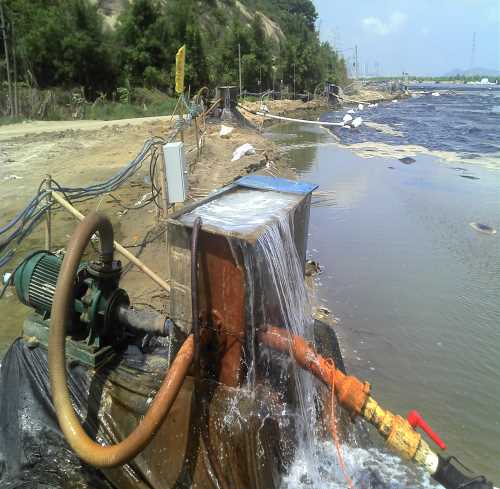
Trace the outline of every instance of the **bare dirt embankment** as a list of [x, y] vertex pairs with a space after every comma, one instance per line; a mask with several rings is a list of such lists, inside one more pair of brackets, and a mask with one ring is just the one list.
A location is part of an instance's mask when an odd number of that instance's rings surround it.
[[[31, 122], [0, 127], [0, 185], [2, 196], [0, 203], [1, 224], [6, 223], [23, 208], [36, 191], [41, 180], [49, 173], [59, 184], [72, 187], [86, 186], [107, 180], [139, 153], [146, 139], [151, 136], [164, 136], [172, 129], [170, 116], [114, 121]], [[200, 158], [196, 158], [196, 147], [193, 128], [186, 131], [185, 139], [189, 172], [189, 199], [196, 200], [246, 174], [257, 171], [266, 174], [294, 178], [294, 174], [281, 159], [274, 145], [253, 128], [236, 127], [228, 139], [219, 135], [220, 123], [206, 125], [203, 141], [203, 151]], [[97, 209], [109, 215], [114, 224], [118, 238], [163, 278], [167, 278], [167, 259], [161, 220], [154, 204], [138, 210], [127, 210], [152, 190], [147, 177], [149, 162], [145, 162], [142, 170], [113, 194], [79, 204], [79, 208], [84, 214]], [[124, 278], [123, 285], [137, 302], [144, 302], [160, 308], [165, 303], [166, 294], [144, 275], [132, 268]], [[268, 110], [275, 114], [315, 119], [327, 106], [321, 101], [308, 102], [280, 100], [267, 102]], [[74, 219], [64, 211], [58, 209], [53, 218], [54, 243], [56, 248], [64, 247], [75, 225]], [[18, 249], [20, 256], [30, 250], [44, 247], [43, 225]], [[257, 154], [246, 156], [235, 162], [231, 161], [234, 150], [244, 143], [253, 144]], [[259, 125], [261, 118], [243, 112], [250, 124]], [[244, 103], [253, 110], [260, 108], [260, 103]], [[0, 314], [5, 306], [0, 302]], [[142, 245], [146, 237], [147, 246]]]
[[[170, 117], [162, 117], [117, 121], [36, 122], [0, 127], [0, 185], [2, 196], [0, 203], [1, 224], [5, 224], [23, 208], [36, 191], [42, 179], [49, 173], [60, 185], [74, 187], [91, 185], [108, 179], [135, 157], [140, 151], [146, 139], [151, 136], [165, 136], [171, 129]], [[185, 132], [186, 151], [189, 168], [189, 196], [191, 200], [200, 198], [241, 176], [259, 169], [270, 174], [286, 174], [285, 169], [279, 170], [279, 158], [272, 144], [251, 128], [236, 128], [228, 139], [219, 137], [220, 124], [207, 124], [203, 139], [204, 143], [201, 157], [196, 159], [196, 144], [192, 127]], [[152, 190], [149, 180], [149, 161], [145, 161], [141, 171], [113, 194], [78, 204], [79, 210], [85, 213], [98, 209], [111, 217], [119, 239], [161, 276], [166, 277], [167, 264], [161, 220], [157, 219], [157, 208], [153, 204], [138, 210], [127, 210]], [[124, 277], [123, 284], [135, 300], [161, 307], [165, 302], [165, 293], [143, 274], [132, 268]], [[66, 211], [59, 210], [53, 215], [55, 248], [64, 248], [76, 222]], [[39, 227], [19, 250], [19, 256], [30, 250], [44, 247], [43, 226]], [[245, 156], [239, 161], [231, 162], [234, 149], [245, 143], [253, 144], [256, 155]], [[146, 236], [157, 240], [144, 247], [140, 246]], [[4, 306], [3, 300], [0, 304], [0, 314]]]

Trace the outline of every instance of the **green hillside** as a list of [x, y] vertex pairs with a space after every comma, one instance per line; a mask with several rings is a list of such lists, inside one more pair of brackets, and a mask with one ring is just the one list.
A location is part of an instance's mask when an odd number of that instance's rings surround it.
[[[147, 87], [169, 92], [173, 90], [175, 52], [184, 43], [187, 47], [187, 82], [193, 90], [205, 85], [238, 84], [238, 44], [241, 48], [244, 88], [250, 91], [293, 86], [294, 73], [297, 91], [313, 90], [327, 78], [342, 83], [346, 77], [345, 65], [330, 45], [320, 42], [315, 27], [317, 15], [312, 0], [133, 0], [3, 0], [5, 13], [11, 77], [22, 83], [41, 88], [83, 86], [90, 97], [102, 92], [110, 95], [121, 87]], [[6, 79], [5, 56], [1, 57], [0, 82]]]

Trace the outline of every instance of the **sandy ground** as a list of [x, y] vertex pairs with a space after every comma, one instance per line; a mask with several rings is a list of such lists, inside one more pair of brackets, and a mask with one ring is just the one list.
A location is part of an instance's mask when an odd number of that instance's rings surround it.
[[[0, 127], [0, 186], [2, 198], [0, 202], [0, 223], [4, 224], [23, 208], [35, 192], [44, 176], [48, 174], [60, 184], [70, 186], [86, 186], [108, 179], [138, 154], [146, 140], [153, 135], [165, 136], [171, 128], [170, 116], [112, 121], [31, 122]], [[185, 133], [186, 152], [189, 169], [189, 202], [196, 200], [248, 173], [256, 172], [290, 178], [295, 177], [272, 143], [261, 135], [258, 130], [260, 119], [244, 112], [249, 124], [247, 127], [236, 126], [229, 138], [222, 138], [219, 134], [221, 123], [205, 124], [202, 154], [198, 159], [193, 127]], [[154, 204], [139, 210], [125, 210], [124, 206], [131, 207], [152, 190], [147, 179], [149, 163], [145, 162], [143, 169], [112, 195], [108, 195], [77, 205], [84, 214], [97, 209], [107, 214], [114, 224], [116, 237], [160, 276], [167, 279], [167, 259], [163, 222]], [[140, 271], [128, 266], [121, 284], [136, 303], [146, 303], [162, 310], [168, 302], [168, 295]], [[306, 103], [299, 101], [281, 100], [266, 102], [271, 113], [315, 119], [328, 108], [321, 102], [315, 101]], [[59, 209], [53, 215], [53, 240], [55, 249], [65, 247], [76, 223], [73, 217]], [[44, 248], [44, 226], [40, 225], [18, 250], [19, 257], [36, 248]], [[245, 143], [251, 143], [256, 151], [255, 155], [245, 156], [237, 162], [231, 162], [234, 149]], [[16, 312], [17, 302], [13, 297], [7, 301], [0, 301], [0, 313], [8, 316]], [[146, 236], [155, 238], [154, 242], [144, 247], [140, 245]], [[259, 103], [244, 103], [253, 111], [259, 108]], [[0, 272], [11, 269], [11, 265]]]
[[[0, 207], [1, 224], [5, 223], [21, 210], [35, 193], [41, 180], [49, 173], [59, 184], [70, 186], [85, 186], [108, 179], [138, 154], [147, 138], [153, 135], [164, 136], [170, 129], [169, 117], [117, 121], [37, 122], [0, 127], [0, 185], [2, 196]], [[187, 160], [189, 167], [189, 202], [200, 198], [243, 175], [259, 170], [268, 174], [293, 176], [281, 164], [273, 146], [254, 129], [236, 127], [228, 139], [219, 137], [220, 124], [207, 124], [204, 132], [202, 155], [198, 159], [193, 128], [185, 132]], [[118, 238], [136, 254], [140, 252], [141, 260], [166, 279], [167, 260], [161, 220], [154, 204], [140, 210], [124, 210], [123, 205], [132, 206], [151, 190], [147, 177], [149, 165], [146, 161], [143, 169], [113, 195], [121, 204], [108, 195], [78, 205], [79, 210], [85, 213], [98, 209], [111, 217]], [[137, 302], [147, 302], [159, 308], [165, 303], [166, 295], [154, 282], [133, 268], [125, 274], [123, 285]], [[53, 229], [55, 248], [64, 247], [75, 225], [75, 219], [61, 210], [54, 212]], [[20, 257], [31, 249], [44, 248], [44, 228], [42, 224], [19, 250]], [[233, 151], [245, 142], [254, 145], [257, 154], [246, 156], [236, 162], [231, 162]], [[159, 236], [154, 245], [142, 249], [138, 246], [149, 232], [149, 236]], [[4, 301], [0, 301], [0, 314], [4, 308]]]

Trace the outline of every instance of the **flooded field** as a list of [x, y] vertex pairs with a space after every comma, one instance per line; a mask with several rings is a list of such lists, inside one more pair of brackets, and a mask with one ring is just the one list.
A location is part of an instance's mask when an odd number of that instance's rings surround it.
[[[293, 125], [280, 125], [269, 136], [286, 148], [290, 163], [304, 180], [321, 183], [320, 191], [334, 192], [334, 202], [327, 206], [312, 207], [309, 252], [325, 268], [319, 280], [322, 299], [340, 320], [337, 330], [343, 344], [346, 363], [351, 372], [371, 381], [375, 397], [401, 414], [417, 408], [449, 446], [449, 452], [459, 457], [465, 464], [495, 480], [500, 480], [500, 420], [498, 416], [500, 356], [497, 351], [500, 346], [500, 241], [497, 236], [481, 233], [471, 227], [470, 222], [480, 222], [495, 228], [500, 228], [500, 172], [475, 165], [444, 163], [428, 155], [417, 155], [412, 165], [384, 157], [361, 158], [349, 150], [337, 147], [332, 136], [325, 130]], [[478, 180], [460, 178], [464, 172], [476, 176]]]

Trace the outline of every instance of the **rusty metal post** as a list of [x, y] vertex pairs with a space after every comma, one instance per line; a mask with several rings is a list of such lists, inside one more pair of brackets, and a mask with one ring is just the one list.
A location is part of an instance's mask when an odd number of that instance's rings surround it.
[[202, 305], [211, 316], [216, 330], [220, 355], [219, 366], [219, 381], [227, 386], [234, 387], [240, 386], [243, 372], [242, 367], [243, 345], [245, 341], [245, 277], [244, 272], [236, 263], [226, 237], [205, 232], [200, 233], [200, 254], [199, 261], [201, 275], [199, 285], [199, 294]]

